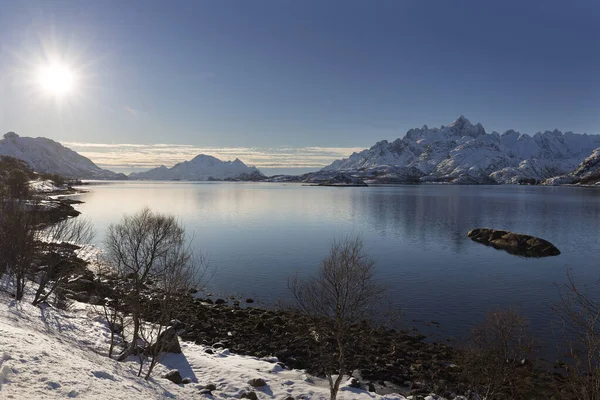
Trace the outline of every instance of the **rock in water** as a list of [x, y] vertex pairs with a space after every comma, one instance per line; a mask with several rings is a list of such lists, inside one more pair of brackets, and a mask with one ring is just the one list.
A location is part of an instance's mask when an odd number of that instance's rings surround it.
[[561, 254], [559, 250], [551, 243], [543, 239], [527, 235], [507, 231], [484, 228], [477, 228], [468, 232], [468, 236], [474, 241], [499, 249], [504, 250], [512, 254], [527, 257], [537, 257], [556, 256]]

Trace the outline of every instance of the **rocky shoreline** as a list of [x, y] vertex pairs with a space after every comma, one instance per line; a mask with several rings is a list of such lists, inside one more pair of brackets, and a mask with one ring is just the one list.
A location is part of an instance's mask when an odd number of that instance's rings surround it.
[[[319, 360], [322, 349], [315, 340], [312, 329], [317, 321], [290, 309], [267, 309], [234, 301], [232, 305], [221, 299], [202, 298], [190, 293], [181, 295], [172, 306], [177, 308], [178, 319], [186, 326], [180, 336], [183, 340], [206, 346], [209, 353], [221, 349], [227, 349], [232, 353], [266, 359], [276, 357], [282, 367], [304, 369], [312, 375], [323, 376]], [[351, 327], [354, 353], [348, 355], [347, 360], [358, 387], [381, 394], [398, 393], [405, 395], [425, 396], [432, 393], [448, 398], [469, 393], [469, 387], [465, 384], [464, 355], [461, 348], [442, 343], [428, 341], [426, 335], [369, 324], [365, 322]], [[105, 277], [100, 279], [84, 266], [76, 278], [69, 281], [65, 287], [68, 298], [97, 305], [103, 304], [105, 298], [117, 298], [121, 285]], [[572, 398], [568, 396], [551, 397], [561, 391], [564, 379], [559, 373], [550, 371], [551, 366], [541, 367], [538, 363], [527, 362], [517, 366], [519, 380], [518, 384], [528, 388], [528, 393], [535, 394], [531, 399]], [[157, 291], [149, 281], [144, 292], [145, 320], [152, 321], [157, 318], [158, 307], [152, 303]]]
[[[178, 319], [186, 325], [181, 339], [207, 346], [215, 349], [226, 348], [232, 353], [262, 358], [275, 356], [285, 367], [306, 370], [313, 375], [322, 375], [319, 362], [319, 350], [311, 329], [316, 321], [292, 310], [259, 308], [248, 305], [241, 307], [237, 301], [232, 306], [221, 299], [214, 301], [189, 294], [180, 297], [175, 306], [179, 311]], [[351, 327], [352, 335], [355, 339], [356, 352], [348, 356], [350, 368], [363, 387], [379, 393], [427, 394], [434, 392], [441, 395], [449, 388], [456, 388], [458, 384], [457, 354], [455, 349], [442, 343], [428, 343], [423, 335], [370, 325], [365, 323]], [[73, 299], [100, 305], [104, 298], [117, 296], [117, 283], [104, 279], [100, 280], [88, 270], [66, 285], [69, 295]], [[152, 303], [152, 298], [157, 292], [148, 284], [145, 303], [146, 320], [153, 321], [157, 309]]]
[[[218, 305], [211, 305], [199, 299], [195, 299], [185, 305], [187, 317], [183, 319], [188, 325], [186, 332], [182, 335], [182, 339], [214, 347], [225, 347], [234, 353], [259, 357], [275, 356], [288, 367], [306, 370], [317, 375], [321, 373], [318, 361], [319, 353], [311, 328], [316, 322], [307, 317], [291, 311], [233, 307], [224, 304]], [[352, 327], [352, 336], [358, 339], [356, 353], [350, 355], [350, 370], [359, 370], [360, 376], [366, 385], [372, 384], [384, 388], [391, 385], [409, 393], [428, 393], [437, 388], [429, 388], [426, 383], [433, 372], [442, 379], [452, 380], [454, 350], [450, 347], [435, 343], [425, 343], [424, 336], [383, 328], [374, 328], [366, 323]]]
[[[214, 301], [197, 293], [186, 293], [181, 295], [173, 306], [179, 310], [178, 319], [186, 325], [181, 339], [208, 347], [206, 352], [226, 348], [233, 353], [261, 358], [276, 357], [282, 366], [305, 370], [313, 375], [322, 376], [319, 358], [321, 349], [315, 340], [312, 328], [318, 322], [291, 309], [272, 309], [256, 307], [249, 300], [246, 305], [234, 300], [231, 304], [221, 299]], [[349, 366], [360, 387], [380, 394], [393, 393], [422, 396], [434, 393], [441, 396], [450, 397], [468, 392], [468, 387], [464, 383], [462, 349], [443, 343], [428, 341], [426, 335], [374, 325], [365, 322], [351, 327], [355, 352], [348, 356]], [[71, 299], [101, 306], [106, 298], [114, 299], [124, 295], [124, 285], [110, 278], [97, 276], [83, 263], [63, 288], [66, 296]], [[561, 384], [561, 375], [533, 367], [530, 362], [521, 367], [524, 382], [532, 381], [540, 396], [531, 398], [551, 398]], [[146, 320], [151, 321], [155, 320], [157, 309], [152, 301], [158, 290], [148, 281], [144, 292], [145, 298]], [[57, 204], [54, 214], [56, 218], [80, 215], [71, 205], [79, 201], [67, 199], [52, 199]]]

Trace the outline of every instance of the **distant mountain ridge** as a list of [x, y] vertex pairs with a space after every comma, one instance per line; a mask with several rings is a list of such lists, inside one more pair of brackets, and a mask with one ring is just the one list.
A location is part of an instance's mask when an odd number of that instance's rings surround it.
[[261, 180], [266, 177], [256, 168], [248, 166], [237, 158], [233, 161], [222, 161], [212, 156], [201, 154], [190, 160], [179, 163], [170, 168], [163, 165], [145, 172], [133, 173], [129, 175], [129, 179], [160, 180], [184, 180], [195, 181], [218, 180], [246, 180], [248, 181]]
[[66, 147], [57, 142], [47, 138], [41, 137], [34, 138], [30, 137], [21, 137], [13, 132], [7, 132], [0, 141], [0, 155], [11, 156], [26, 162], [37, 172], [58, 174], [62, 176], [70, 178], [89, 179], [126, 179], [125, 175], [100, 168], [89, 159]]
[[582, 162], [576, 169], [568, 174], [563, 175], [551, 178], [543, 182], [544, 185], [578, 184], [600, 186], [600, 148], [598, 148], [593, 151], [591, 155], [584, 160]]
[[383, 140], [368, 149], [336, 161], [317, 172], [309, 175], [306, 180], [311, 181], [327, 180], [339, 173], [361, 178], [368, 182], [383, 183], [406, 183], [439, 182], [466, 184], [537, 182], [573, 171], [591, 152], [600, 146], [600, 135], [577, 134], [570, 132], [563, 133], [557, 130], [538, 133], [532, 136], [509, 130], [502, 134], [495, 132], [488, 134], [480, 123], [475, 125], [462, 115], [451, 124], [437, 128], [424, 127], [409, 130], [404, 137], [390, 142]]

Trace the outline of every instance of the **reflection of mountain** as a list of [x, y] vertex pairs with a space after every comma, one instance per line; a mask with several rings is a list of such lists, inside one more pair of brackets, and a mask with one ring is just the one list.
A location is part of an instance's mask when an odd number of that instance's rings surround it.
[[593, 219], [600, 217], [600, 213], [596, 207], [584, 207], [581, 202], [595, 201], [595, 196], [581, 192], [576, 194], [585, 197], [579, 201], [580, 196], [574, 196], [565, 191], [549, 195], [553, 188], [517, 188], [447, 186], [441, 187], [428, 186], [387, 188], [378, 187], [349, 198], [352, 213], [366, 213], [369, 223], [383, 235], [392, 234], [419, 247], [432, 245], [449, 246], [458, 254], [473, 246], [466, 233], [477, 226], [506, 229], [544, 237], [551, 241], [555, 239], [562, 240], [578, 227], [564, 222], [564, 218], [570, 214], [579, 215], [583, 212]]

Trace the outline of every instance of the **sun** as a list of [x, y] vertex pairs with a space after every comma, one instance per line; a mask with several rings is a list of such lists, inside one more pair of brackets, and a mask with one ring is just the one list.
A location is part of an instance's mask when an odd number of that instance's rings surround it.
[[61, 97], [73, 91], [76, 80], [76, 76], [73, 70], [67, 65], [60, 63], [52, 63], [41, 67], [38, 73], [38, 81], [43, 90], [50, 95]]

